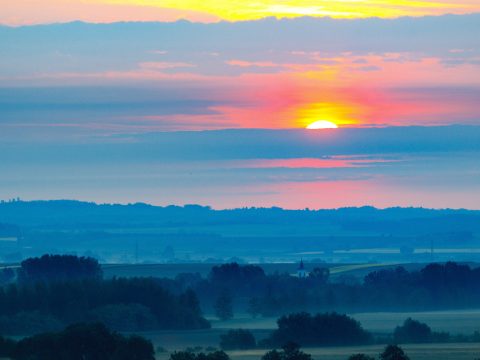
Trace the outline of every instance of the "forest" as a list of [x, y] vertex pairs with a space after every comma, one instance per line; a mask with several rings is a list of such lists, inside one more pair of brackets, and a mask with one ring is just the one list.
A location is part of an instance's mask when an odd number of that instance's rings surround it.
[[363, 311], [433, 310], [471, 308], [477, 308], [480, 304], [480, 268], [472, 268], [468, 265], [450, 262], [442, 264], [429, 264], [417, 271], [408, 271], [401, 267], [373, 271], [367, 274], [361, 283], [330, 282], [328, 268], [315, 268], [304, 279], [286, 273], [266, 274], [260, 266], [231, 263], [214, 266], [207, 277], [192, 273], [178, 274], [175, 279], [146, 277], [118, 278], [104, 279], [98, 263], [95, 259], [68, 255], [45, 255], [23, 261], [18, 269], [6, 269], [2, 271], [4, 284], [0, 288], [0, 332], [4, 334], [22, 334], [58, 330], [66, 325], [85, 320], [104, 323], [114, 330], [125, 331], [143, 331], [157, 329], [195, 329], [208, 328], [211, 324], [203, 317], [203, 312], [214, 312], [219, 319], [226, 320], [234, 316], [235, 312], [248, 312], [253, 316], [277, 316], [306, 311], [314, 313], [331, 312], [349, 313]]

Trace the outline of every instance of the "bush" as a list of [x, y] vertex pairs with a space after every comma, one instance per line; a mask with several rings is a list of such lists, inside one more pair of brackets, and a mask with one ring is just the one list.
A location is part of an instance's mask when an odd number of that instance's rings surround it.
[[402, 326], [397, 326], [394, 331], [394, 343], [426, 343], [432, 341], [432, 332], [429, 326], [425, 324], [415, 320], [408, 318], [403, 324]]
[[197, 354], [191, 351], [181, 351], [179, 352], [175, 352], [170, 355], [170, 360], [230, 360], [229, 356], [225, 352], [221, 351], [215, 351], [207, 354], [202, 352]]
[[372, 357], [364, 354], [354, 354], [349, 357], [348, 360], [376, 360]]
[[399, 346], [395, 345], [388, 345], [380, 356], [380, 360], [410, 360], [409, 358]]
[[220, 347], [225, 350], [242, 350], [251, 349], [256, 347], [256, 342], [255, 338], [251, 332], [252, 331], [242, 329], [230, 330], [227, 334], [221, 335], [220, 339]]
[[271, 336], [271, 340], [272, 344], [277, 346], [292, 341], [305, 346], [325, 346], [348, 345], [358, 345], [372, 343], [372, 335], [362, 328], [359, 322], [345, 315], [333, 313], [318, 314], [314, 316], [307, 313], [298, 313], [287, 316], [283, 316], [277, 321], [278, 327]]

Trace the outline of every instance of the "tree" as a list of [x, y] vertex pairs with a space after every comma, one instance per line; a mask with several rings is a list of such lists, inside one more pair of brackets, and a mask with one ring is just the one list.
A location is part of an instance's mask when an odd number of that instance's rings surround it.
[[293, 342], [289, 342], [282, 347], [284, 356], [283, 359], [286, 360], [311, 360], [311, 355], [304, 352], [300, 350], [300, 346], [297, 344]]
[[44, 333], [28, 338], [24, 338], [17, 343], [13, 352], [11, 358], [17, 360], [49, 360], [53, 359], [60, 360], [78, 360], [82, 359], [97, 360], [154, 360], [154, 352], [152, 343], [148, 340], [137, 336], [126, 337], [109, 330], [102, 324], [75, 324], [58, 333]]
[[192, 352], [188, 351], [174, 351], [170, 356], [170, 360], [196, 360], [196, 354]]
[[86, 257], [79, 257], [71, 255], [44, 255], [39, 258], [30, 258], [23, 261], [18, 272], [19, 282], [28, 283], [42, 281], [49, 282], [84, 279], [100, 279], [102, 276], [102, 270], [97, 260]]
[[229, 356], [225, 352], [221, 351], [214, 351], [209, 353], [205, 353], [201, 352], [196, 354], [192, 351], [181, 351], [179, 352], [175, 352], [170, 355], [170, 360], [230, 360]]
[[152, 342], [146, 339], [139, 336], [132, 335], [120, 344], [115, 352], [112, 356], [112, 360], [155, 360], [155, 353]]
[[[210, 324], [202, 315], [195, 293], [189, 290], [175, 294], [165, 289], [159, 281], [153, 278], [116, 278], [107, 280], [96, 280], [88, 279], [72, 281], [54, 282], [38, 282], [19, 285], [11, 284], [4, 288], [0, 286], [0, 330], [5, 334], [18, 334], [18, 330], [25, 329], [36, 332], [57, 331], [65, 325], [80, 321], [98, 321], [103, 322], [117, 330], [126, 331], [140, 331], [156, 329], [192, 329], [209, 328]], [[23, 336], [28, 334], [20, 332]]]
[[309, 273], [309, 278], [313, 279], [316, 283], [322, 284], [326, 284], [328, 281], [330, 274], [330, 270], [327, 268], [322, 268], [316, 267]]
[[0, 357], [3, 358], [9, 358], [13, 355], [16, 344], [16, 342], [10, 339], [2, 338], [4, 337], [0, 336]]
[[256, 318], [260, 313], [261, 315], [261, 301], [256, 297], [252, 297], [249, 301], [247, 311], [253, 318]]
[[215, 302], [214, 307], [216, 316], [220, 319], [224, 321], [232, 318], [233, 316], [233, 309], [232, 298], [229, 292], [225, 290], [218, 297]]
[[293, 342], [289, 342], [283, 346], [282, 351], [273, 350], [269, 351], [262, 356], [261, 360], [311, 360], [311, 355], [301, 351], [299, 345]]
[[403, 349], [396, 345], [388, 345], [380, 356], [380, 360], [410, 360], [410, 358], [404, 353]]
[[346, 315], [331, 313], [318, 314], [314, 316], [308, 313], [303, 312], [281, 317], [277, 322], [278, 329], [274, 331], [271, 337], [272, 344], [279, 345], [292, 341], [300, 344], [303, 346], [324, 346], [347, 345], [358, 345], [370, 343], [372, 339], [371, 334], [366, 331], [361, 327], [360, 323]]
[[230, 330], [227, 334], [221, 335], [220, 347], [225, 350], [242, 350], [251, 349], [256, 347], [256, 341], [251, 331], [242, 329], [238, 329], [234, 330]]
[[275, 349], [270, 351], [269, 351], [262, 356], [261, 360], [282, 360], [282, 354], [278, 351]]
[[425, 324], [415, 320], [409, 318], [404, 321], [403, 326], [397, 326], [394, 331], [394, 339], [395, 343], [424, 343], [432, 341], [432, 332], [429, 326]]
[[261, 267], [254, 265], [247, 265], [241, 266], [235, 262], [213, 267], [209, 275], [209, 280], [214, 287], [228, 289], [231, 293], [238, 294], [242, 293], [245, 294], [250, 292], [255, 289], [259, 290], [263, 288], [266, 277], [264, 271]]

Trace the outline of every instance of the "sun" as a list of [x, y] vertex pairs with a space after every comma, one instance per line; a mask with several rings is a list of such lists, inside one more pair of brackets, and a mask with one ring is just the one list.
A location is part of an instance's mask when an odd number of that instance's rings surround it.
[[307, 126], [307, 129], [311, 130], [326, 129], [335, 129], [339, 127], [333, 122], [325, 120], [320, 120], [312, 123]]

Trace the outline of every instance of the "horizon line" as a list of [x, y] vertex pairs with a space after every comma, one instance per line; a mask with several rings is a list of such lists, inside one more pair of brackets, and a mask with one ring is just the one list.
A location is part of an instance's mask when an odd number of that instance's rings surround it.
[[348, 22], [372, 20], [387, 21], [406, 20], [411, 19], [415, 20], [422, 19], [440, 18], [449, 17], [459, 17], [480, 16], [480, 11], [461, 14], [450, 13], [423, 15], [407, 15], [392, 17], [371, 16], [350, 18], [346, 17], [322, 16], [309, 16], [307, 15], [291, 17], [285, 16], [267, 16], [262, 18], [256, 19], [237, 20], [235, 21], [223, 19], [216, 21], [195, 21], [185, 18], [180, 18], [170, 21], [161, 21], [123, 20], [99, 22], [80, 20], [70, 20], [70, 21], [27, 23], [16, 25], [0, 22], [0, 27], [13, 29], [33, 27], [52, 26], [73, 25], [77, 24], [88, 25], [145, 24], [181, 24], [204, 25], [234, 24], [257, 23], [266, 21], [283, 22], [292, 22], [300, 20], [305, 20], [324, 21], [326, 20], [338, 22]]
[[9, 199], [0, 199], [0, 206], [8, 204], [16, 204], [21, 203], [25, 204], [32, 203], [73, 203], [86, 204], [98, 206], [145, 206], [164, 209], [171, 207], [180, 208], [197, 207], [211, 211], [225, 211], [248, 210], [270, 210], [293, 211], [309, 211], [313, 212], [328, 211], [334, 211], [354, 209], [358, 210], [363, 209], [369, 209], [377, 211], [400, 210], [420, 210], [429, 211], [476, 212], [480, 212], [480, 208], [476, 209], [470, 208], [455, 208], [451, 207], [443, 208], [434, 208], [418, 206], [396, 206], [380, 207], [366, 204], [361, 206], [347, 206], [328, 208], [312, 208], [308, 207], [300, 208], [287, 208], [273, 205], [269, 207], [263, 206], [251, 206], [228, 208], [216, 208], [210, 205], [190, 203], [161, 205], [157, 204], [142, 202], [101, 202], [76, 199], [63, 199], [59, 198], [55, 199], [22, 199], [18, 197], [13, 197]]

